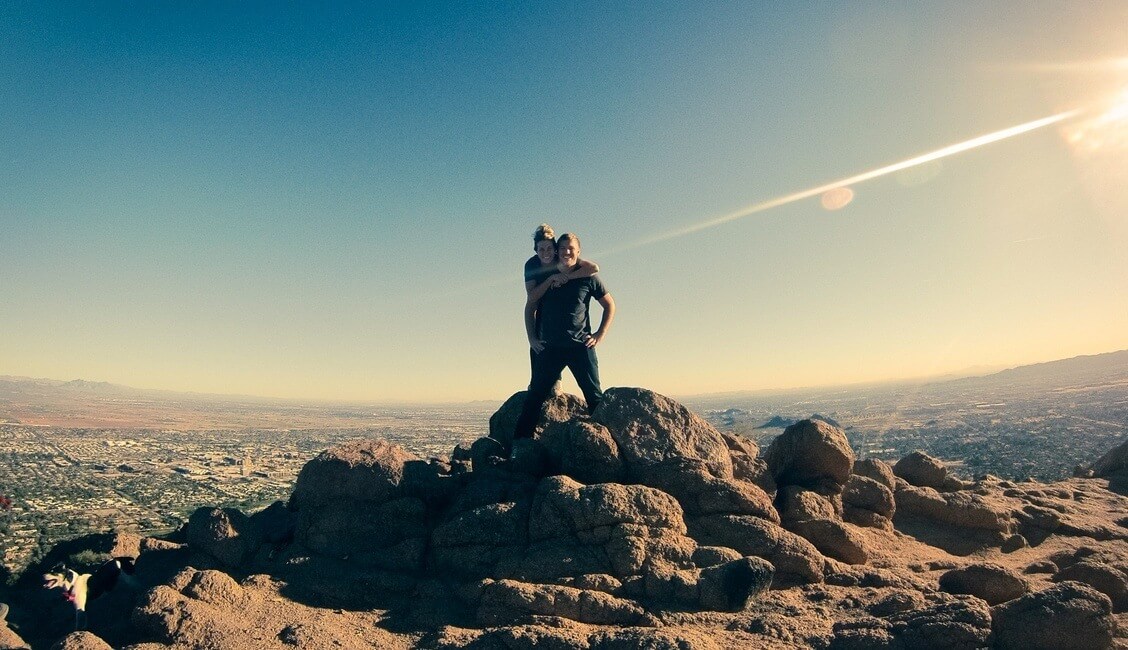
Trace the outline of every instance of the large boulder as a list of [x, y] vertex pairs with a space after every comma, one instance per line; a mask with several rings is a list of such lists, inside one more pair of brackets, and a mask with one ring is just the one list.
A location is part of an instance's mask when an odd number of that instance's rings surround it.
[[1091, 469], [1094, 475], [1098, 477], [1111, 477], [1128, 473], [1128, 441], [1126, 441], [1107, 452], [1091, 465]]
[[1052, 577], [1055, 582], [1073, 581], [1080, 582], [1092, 587], [1109, 597], [1117, 611], [1122, 609], [1128, 592], [1128, 578], [1123, 571], [1107, 563], [1094, 559], [1084, 559], [1079, 562], [1074, 563], [1064, 567]]
[[878, 459], [863, 459], [855, 462], [852, 470], [853, 474], [876, 481], [892, 491], [896, 490], [895, 475], [890, 465]]
[[843, 508], [843, 519], [857, 525], [889, 529], [896, 510], [896, 503], [894, 493], [882, 483], [869, 477], [853, 474], [848, 481], [842, 494]]
[[189, 518], [187, 526], [187, 541], [191, 548], [211, 556], [228, 568], [238, 567], [254, 553], [261, 541], [261, 535], [256, 524], [251, 519], [237, 509], [199, 508]]
[[88, 631], [75, 631], [66, 636], [52, 647], [52, 650], [112, 650], [111, 646], [98, 636]]
[[504, 625], [522, 621], [534, 616], [555, 616], [592, 624], [611, 625], [654, 625], [654, 619], [637, 603], [601, 592], [565, 586], [527, 583], [510, 580], [488, 580], [483, 587], [478, 612], [478, 621], [485, 625]]
[[562, 422], [552, 422], [545, 427], [539, 439], [548, 452], [550, 466], [552, 470], [569, 476], [584, 484], [611, 482], [624, 482], [625, 466], [613, 437], [606, 427], [586, 419], [574, 419]]
[[[446, 498], [430, 491], [431, 486], [422, 475], [426, 469], [418, 459], [401, 447], [382, 440], [355, 440], [330, 448], [306, 464], [299, 473], [289, 506], [297, 513], [294, 532], [295, 539], [309, 550], [332, 557], [348, 557], [365, 565], [413, 572], [422, 566], [429, 518], [425, 499], [440, 501]], [[416, 469], [410, 472], [405, 469], [410, 465]]]
[[376, 505], [400, 496], [399, 490], [404, 474], [404, 463], [418, 459], [401, 447], [382, 440], [355, 440], [330, 448], [303, 466], [296, 480], [290, 506], [301, 514], [326, 504], [344, 501], [360, 501]]
[[932, 488], [941, 491], [953, 491], [963, 488], [962, 482], [948, 475], [948, 471], [943, 462], [920, 451], [914, 451], [901, 459], [893, 467], [893, 471], [896, 476], [903, 479], [913, 486]]
[[953, 594], [965, 594], [977, 597], [985, 601], [990, 605], [997, 605], [1017, 598], [1029, 592], [1031, 587], [1028, 582], [1014, 571], [993, 563], [978, 563], [950, 570], [940, 576], [939, 585], [943, 591]]
[[1116, 624], [1108, 597], [1092, 588], [1077, 582], [1063, 582], [1050, 588], [1023, 596], [992, 608], [992, 615], [996, 646], [1006, 650], [1100, 650], [1113, 647], [1116, 630]]
[[[541, 481], [532, 500], [527, 519], [528, 547], [470, 547], [485, 551], [501, 549], [490, 576], [532, 582], [547, 582], [596, 574], [607, 574], [618, 580], [636, 579], [651, 571], [668, 568], [673, 569], [692, 568], [696, 543], [686, 536], [681, 507], [673, 497], [659, 490], [645, 486], [608, 483], [585, 486], [565, 476], [553, 476]], [[511, 540], [521, 540], [519, 533], [512, 533]]]
[[851, 472], [855, 457], [842, 430], [821, 420], [807, 419], [791, 425], [770, 444], [763, 457], [774, 480], [780, 486], [795, 485], [818, 491], [841, 492]]
[[781, 489], [778, 493], [776, 499], [776, 506], [780, 519], [786, 527], [793, 523], [814, 519], [839, 519], [841, 515], [841, 502], [837, 495], [828, 496], [797, 486], [792, 485]]
[[769, 521], [756, 517], [744, 515], [707, 515], [688, 521], [690, 536], [700, 544], [729, 547], [745, 555], [750, 555], [766, 559], [775, 567], [777, 581], [782, 584], [822, 582], [825, 559], [809, 541]]
[[654, 473], [671, 461], [694, 460], [700, 461], [711, 475], [722, 478], [733, 478], [733, 464], [726, 441], [714, 427], [676, 401], [642, 388], [611, 388], [606, 391], [602, 401], [592, 414], [593, 420], [607, 427], [618, 446], [626, 467], [626, 477], [629, 482], [650, 485]]
[[[547, 425], [557, 422], [564, 422], [588, 414], [585, 402], [577, 396], [560, 393], [549, 397], [542, 406], [541, 412], [534, 430], [534, 437], [538, 437]], [[527, 391], [521, 391], [511, 396], [490, 418], [488, 437], [497, 441], [508, 449], [512, 444], [515, 427], [524, 406]]]
[[868, 558], [868, 553], [863, 538], [859, 533], [840, 521], [829, 519], [809, 519], [788, 524], [787, 528], [810, 542], [825, 556], [850, 564], [865, 564]]
[[774, 567], [764, 559], [749, 556], [732, 560], [726, 563], [704, 569], [700, 573], [698, 583], [700, 606], [704, 609], [716, 611], [740, 611], [746, 606], [750, 599], [762, 593], [770, 587], [774, 573]]
[[924, 487], [902, 486], [895, 494], [897, 513], [916, 516], [932, 520], [936, 522], [964, 528], [984, 530], [1008, 535], [1013, 532], [1014, 521], [1009, 510], [993, 502], [982, 495], [966, 492], [941, 493], [932, 488]]
[[673, 496], [679, 501], [687, 516], [696, 516], [708, 514], [726, 514], [753, 515], [778, 523], [779, 516], [770, 498], [764, 490], [754, 483], [733, 478], [724, 478], [713, 475], [703, 461], [696, 459], [673, 459], [653, 468], [646, 484], [661, 490]]
[[585, 486], [567, 477], [557, 476], [542, 480], [534, 498], [529, 524], [529, 536], [533, 541], [568, 535], [578, 535], [619, 524], [628, 524], [668, 529], [683, 534], [686, 529], [682, 517], [682, 510], [677, 501], [666, 493], [642, 485], [600, 484]]
[[992, 631], [991, 611], [983, 601], [976, 598], [964, 596], [957, 597], [920, 609], [906, 611], [892, 615], [887, 620], [892, 624], [891, 631], [903, 648], [960, 649], [982, 648], [988, 646]]

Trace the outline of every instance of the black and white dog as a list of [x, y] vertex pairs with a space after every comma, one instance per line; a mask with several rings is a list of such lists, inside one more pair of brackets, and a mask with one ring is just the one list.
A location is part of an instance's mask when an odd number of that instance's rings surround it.
[[95, 599], [114, 588], [120, 582], [131, 582], [130, 576], [134, 573], [134, 559], [130, 557], [116, 557], [102, 564], [93, 574], [77, 572], [60, 563], [43, 576], [45, 589], [62, 589], [64, 599], [72, 603], [75, 610], [75, 630], [82, 630], [86, 628], [86, 605], [88, 600]]

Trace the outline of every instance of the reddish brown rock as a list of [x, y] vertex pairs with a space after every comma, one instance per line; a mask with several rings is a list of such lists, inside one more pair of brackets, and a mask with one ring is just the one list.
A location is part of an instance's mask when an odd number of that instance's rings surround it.
[[985, 601], [992, 606], [1018, 598], [1030, 591], [1030, 584], [1015, 571], [993, 563], [977, 563], [945, 572], [939, 579], [939, 587], [948, 593], [972, 595]]
[[1075, 582], [1065, 582], [1047, 589], [1026, 595], [993, 608], [992, 615], [996, 647], [1006, 650], [1101, 650], [1113, 647], [1116, 626], [1109, 598], [1088, 586]]
[[339, 445], [325, 451], [304, 466], [297, 477], [290, 505], [301, 514], [322, 505], [344, 501], [361, 501], [377, 505], [399, 496], [399, 486], [404, 474], [404, 462], [418, 459], [401, 447], [382, 440], [356, 440]]
[[553, 422], [545, 427], [539, 439], [548, 452], [550, 465], [555, 472], [565, 474], [584, 484], [611, 482], [624, 482], [625, 466], [615, 441], [606, 427], [588, 420], [570, 420], [563, 422]]
[[841, 430], [821, 420], [803, 420], [790, 426], [770, 444], [763, 457], [777, 485], [782, 486], [795, 485], [818, 491], [841, 492], [851, 472], [854, 460], [854, 454]]
[[606, 391], [603, 400], [592, 415], [592, 419], [608, 428], [618, 446], [626, 466], [627, 478], [631, 483], [652, 484], [651, 478], [655, 470], [672, 459], [701, 461], [712, 476], [723, 478], [733, 478], [733, 466], [726, 441], [713, 426], [675, 401], [646, 389], [638, 388], [611, 388]]
[[[539, 437], [547, 425], [558, 422], [564, 422], [588, 414], [585, 402], [578, 397], [568, 394], [557, 394], [548, 398], [543, 405], [534, 432], [534, 437]], [[523, 408], [527, 391], [521, 391], [511, 396], [489, 419], [489, 437], [501, 443], [503, 447], [508, 448], [512, 445], [515, 426]]]
[[900, 459], [893, 467], [893, 474], [905, 480], [911, 485], [919, 487], [927, 487], [939, 490], [943, 490], [945, 486], [947, 477], [947, 469], [941, 461], [920, 451], [915, 451]]

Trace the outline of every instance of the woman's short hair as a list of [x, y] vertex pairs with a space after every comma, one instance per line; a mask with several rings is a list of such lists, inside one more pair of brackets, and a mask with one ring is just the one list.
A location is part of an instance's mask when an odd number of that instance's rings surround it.
[[570, 241], [574, 242], [576, 248], [581, 246], [579, 237], [573, 233], [565, 233], [561, 235], [557, 241], [557, 247], [561, 246], [566, 241]]
[[548, 223], [543, 223], [533, 232], [533, 238], [534, 246], [541, 241], [555, 241], [555, 233], [552, 227]]

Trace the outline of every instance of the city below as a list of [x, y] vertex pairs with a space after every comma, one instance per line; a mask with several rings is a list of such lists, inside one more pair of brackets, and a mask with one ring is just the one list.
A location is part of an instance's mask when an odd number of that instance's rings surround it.
[[[10, 509], [0, 510], [0, 548], [5, 569], [14, 574], [62, 540], [93, 532], [122, 531], [156, 534], [173, 531], [199, 506], [237, 507], [247, 513], [288, 497], [302, 465], [326, 448], [350, 439], [383, 438], [402, 446], [420, 458], [448, 458], [453, 448], [487, 434], [489, 417], [501, 403], [412, 406], [344, 405], [147, 391], [100, 383], [0, 377], [0, 494], [11, 501]], [[809, 417], [821, 417], [843, 428], [859, 456], [895, 460], [917, 448], [946, 461], [955, 474], [969, 477], [991, 474], [1010, 479], [1051, 481], [1063, 478], [1128, 438], [1128, 350], [1017, 368], [992, 375], [938, 382], [702, 396], [680, 400], [716, 426], [766, 444], [792, 422]]]

